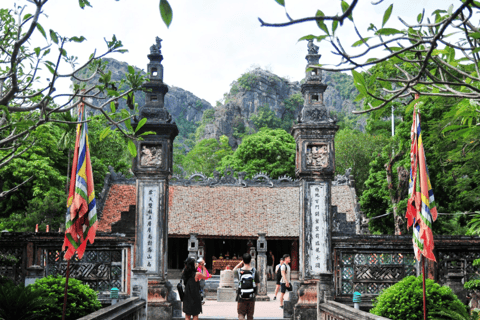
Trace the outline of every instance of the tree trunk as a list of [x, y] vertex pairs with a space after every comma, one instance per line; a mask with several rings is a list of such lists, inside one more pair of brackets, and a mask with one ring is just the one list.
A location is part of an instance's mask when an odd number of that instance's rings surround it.
[[393, 208], [394, 221], [395, 231], [395, 235], [401, 235], [401, 225], [403, 222], [401, 217], [397, 213], [397, 205], [400, 200], [398, 196], [400, 193], [394, 188], [393, 181], [393, 166], [404, 154], [403, 150], [395, 155], [392, 154], [390, 161], [385, 165], [387, 176], [387, 180], [390, 198]]

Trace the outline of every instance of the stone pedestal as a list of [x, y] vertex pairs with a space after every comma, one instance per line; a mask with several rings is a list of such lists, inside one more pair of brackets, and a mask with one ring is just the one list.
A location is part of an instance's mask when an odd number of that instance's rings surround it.
[[236, 298], [236, 289], [234, 285], [234, 272], [231, 270], [220, 270], [220, 282], [219, 287], [217, 290], [217, 302], [235, 302]]
[[169, 300], [169, 295], [171, 291], [171, 288], [164, 279], [152, 277], [149, 277], [148, 284], [147, 318], [149, 320], [171, 320], [173, 317], [173, 308], [172, 304]]
[[43, 276], [44, 268], [38, 265], [33, 265], [27, 268], [27, 275], [25, 278], [25, 286], [35, 283], [36, 280], [39, 279], [43, 278]]
[[[146, 274], [147, 270], [144, 268], [138, 267], [140, 268], [133, 268], [132, 271], [131, 285], [132, 289], [132, 297], [139, 297], [147, 302], [148, 298], [148, 279]], [[146, 305], [145, 309], [141, 311], [139, 315], [139, 319], [146, 319], [148, 305]]]
[[266, 257], [267, 248], [266, 233], [258, 233], [259, 237], [257, 241], [257, 267], [256, 269], [259, 276], [259, 280], [257, 292], [256, 301], [271, 301], [267, 294], [267, 277], [266, 273], [267, 263], [267, 255]]
[[467, 304], [467, 292], [468, 290], [464, 288], [464, 284], [462, 282], [464, 275], [463, 273], [455, 273], [449, 272], [446, 277], [446, 280], [445, 285], [451, 288], [452, 290], [457, 296], [464, 304]]

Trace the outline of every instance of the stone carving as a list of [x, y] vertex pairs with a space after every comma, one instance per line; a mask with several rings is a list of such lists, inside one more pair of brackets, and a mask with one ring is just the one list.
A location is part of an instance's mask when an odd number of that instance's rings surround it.
[[221, 186], [250, 187], [262, 187], [266, 186], [271, 187], [281, 187], [298, 186], [299, 182], [285, 175], [273, 180], [265, 173], [258, 173], [251, 179], [245, 179], [247, 172], [238, 172], [238, 179], [234, 177], [234, 170], [230, 168], [226, 168], [224, 175], [214, 169], [213, 174], [213, 178], [208, 177], [202, 173], [196, 172], [186, 178], [186, 174], [181, 167], [182, 171], [182, 174], [175, 174], [170, 179], [171, 185], [181, 185], [185, 186], [194, 185], [210, 186], [212, 187]]
[[140, 162], [141, 166], [161, 166], [162, 164], [162, 150], [161, 146], [159, 147], [151, 147], [147, 148], [144, 144], [142, 147], [140, 158]]
[[325, 107], [323, 108], [317, 108], [310, 110], [306, 110], [305, 113], [305, 122], [311, 121], [315, 122], [319, 122], [327, 119], [327, 111]]
[[308, 54], [318, 54], [319, 48], [319, 46], [316, 46], [313, 42], [313, 38], [312, 40], [308, 40], [308, 46], [307, 44], [308, 50]]
[[161, 54], [161, 43], [162, 39], [157, 36], [155, 40], [156, 40], [156, 44], [155, 44], [150, 47], [150, 53], [153, 54]]
[[352, 168], [347, 168], [344, 175], [337, 175], [335, 178], [334, 185], [342, 185], [349, 184], [350, 180], [350, 176], [351, 174]]
[[254, 176], [252, 180], [255, 182], [264, 182], [268, 184], [270, 186], [268, 187], [273, 187], [273, 184], [270, 179], [268, 175], [265, 173], [260, 172]]
[[320, 145], [315, 146], [316, 145], [307, 147], [306, 158], [306, 164], [309, 166], [314, 166], [327, 167], [328, 165], [328, 160], [329, 156], [328, 147], [327, 145], [324, 145], [320, 146]]

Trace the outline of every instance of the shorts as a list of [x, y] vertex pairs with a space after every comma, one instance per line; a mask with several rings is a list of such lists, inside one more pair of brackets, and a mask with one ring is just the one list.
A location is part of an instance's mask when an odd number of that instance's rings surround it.
[[285, 293], [286, 291], [286, 283], [281, 283], [281, 293]]
[[266, 273], [269, 274], [273, 274], [274, 273], [273, 270], [273, 266], [267, 266], [267, 270]]
[[255, 306], [255, 300], [239, 300], [237, 306], [237, 312], [239, 316], [239, 319], [245, 319], [245, 315], [248, 320], [253, 319], [253, 317]]
[[281, 285], [280, 278], [279, 278], [277, 279], [276, 280], [276, 285]]

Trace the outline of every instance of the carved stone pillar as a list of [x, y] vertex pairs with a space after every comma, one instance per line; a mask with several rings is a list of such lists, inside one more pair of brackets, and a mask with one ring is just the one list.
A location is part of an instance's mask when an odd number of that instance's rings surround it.
[[323, 274], [331, 274], [332, 270], [331, 236], [332, 220], [331, 195], [331, 186], [335, 168], [334, 141], [335, 134], [339, 127], [335, 124], [337, 120], [330, 116], [328, 111], [323, 102], [323, 94], [328, 86], [322, 82], [322, 72], [318, 66], [319, 60], [318, 47], [309, 40], [305, 82], [301, 85], [301, 90], [304, 97], [304, 106], [299, 116], [298, 123], [292, 129], [291, 133], [294, 137], [296, 142], [296, 175], [301, 183], [301, 191], [303, 195], [301, 199], [299, 260], [299, 272], [300, 282], [297, 293], [298, 299], [294, 308], [294, 319], [302, 320], [316, 318], [317, 294], [317, 283]]
[[[147, 312], [147, 319], [172, 319], [171, 304], [168, 300], [169, 288], [166, 275], [167, 271], [168, 211], [168, 178], [172, 171], [172, 152], [173, 141], [178, 134], [178, 128], [171, 120], [171, 116], [164, 107], [164, 96], [169, 89], [163, 82], [163, 67], [161, 63], [163, 57], [160, 50], [161, 39], [157, 37], [156, 44], [150, 48], [149, 61], [147, 69], [150, 80], [143, 85], [147, 90], [146, 97], [146, 104], [140, 108], [139, 117], [132, 125], [137, 131], [137, 135], [148, 131], [155, 133], [144, 136], [144, 140], [136, 142], [137, 155], [133, 160], [132, 170], [137, 177], [136, 192], [136, 217], [135, 268], [145, 268], [148, 281]], [[145, 118], [146, 122], [142, 125]]]
[[256, 269], [258, 273], [259, 277], [259, 281], [256, 300], [259, 301], [268, 301], [270, 300], [267, 294], [267, 278], [266, 274], [267, 262], [267, 258], [266, 254], [267, 250], [267, 241], [265, 237], [267, 233], [258, 233], [259, 237], [257, 241], [257, 253], [258, 251], [257, 260], [257, 267]]
[[198, 240], [197, 238], [198, 234], [196, 233], [190, 233], [190, 237], [188, 241], [188, 255], [189, 259], [191, 257], [195, 259], [195, 260], [197, 259], [198, 249], [199, 248], [198, 244]]
[[204, 239], [199, 239], [198, 246], [198, 258], [206, 259], [205, 258], [206, 254], [205, 253], [205, 244], [203, 240]]

